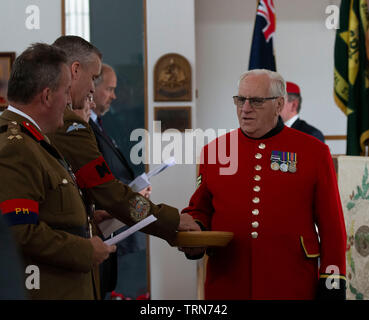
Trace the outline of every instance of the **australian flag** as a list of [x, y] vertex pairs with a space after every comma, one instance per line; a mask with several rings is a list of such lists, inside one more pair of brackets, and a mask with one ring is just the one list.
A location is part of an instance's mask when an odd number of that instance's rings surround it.
[[254, 69], [267, 69], [272, 71], [276, 71], [276, 66], [273, 45], [273, 40], [276, 28], [276, 18], [275, 13], [274, 0], [260, 0], [258, 5], [254, 29], [249, 65], [249, 70]]

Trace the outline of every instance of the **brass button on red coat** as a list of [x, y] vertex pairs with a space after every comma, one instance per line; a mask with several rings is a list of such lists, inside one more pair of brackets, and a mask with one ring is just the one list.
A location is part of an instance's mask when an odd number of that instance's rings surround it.
[[254, 228], [258, 228], [259, 227], [259, 223], [257, 221], [253, 221], [255, 222], [252, 222], [252, 227]]
[[260, 199], [258, 197], [254, 197], [252, 200], [254, 204], [255, 203], [256, 204], [260, 202]]

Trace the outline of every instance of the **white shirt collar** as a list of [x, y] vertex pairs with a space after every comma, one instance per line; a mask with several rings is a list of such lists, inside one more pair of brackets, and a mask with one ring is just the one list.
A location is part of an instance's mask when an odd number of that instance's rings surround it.
[[26, 118], [31, 122], [41, 131], [42, 131], [41, 129], [35, 121], [36, 120], [34, 120], [28, 115], [16, 108], [10, 105], [7, 108], [7, 110], [17, 114], [25, 118]]
[[286, 125], [284, 126], [291, 127], [295, 121], [299, 118], [299, 115], [298, 114], [294, 116], [288, 120], [284, 123]]
[[97, 117], [96, 113], [92, 110], [91, 111], [90, 120], [91, 118], [93, 122], [97, 123]]

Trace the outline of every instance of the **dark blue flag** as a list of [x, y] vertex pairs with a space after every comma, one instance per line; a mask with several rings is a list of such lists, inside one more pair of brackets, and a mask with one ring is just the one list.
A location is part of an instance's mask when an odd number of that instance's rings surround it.
[[254, 69], [267, 69], [272, 71], [276, 71], [276, 67], [273, 44], [273, 40], [276, 28], [276, 18], [275, 13], [274, 0], [260, 0], [258, 5], [255, 22], [254, 31], [251, 49], [249, 65], [249, 70]]

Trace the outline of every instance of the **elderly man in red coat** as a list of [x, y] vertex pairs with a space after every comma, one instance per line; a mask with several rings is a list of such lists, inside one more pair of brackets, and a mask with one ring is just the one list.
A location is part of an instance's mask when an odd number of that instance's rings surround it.
[[[181, 212], [191, 214], [204, 230], [229, 231], [234, 233], [234, 238], [227, 247], [213, 250], [208, 259], [205, 292], [205, 299], [325, 299], [345, 299], [345, 259], [346, 235], [341, 203], [331, 156], [327, 146], [316, 139], [284, 125], [279, 115], [283, 106], [286, 93], [285, 82], [279, 74], [265, 70], [251, 70], [242, 75], [239, 82], [238, 95], [233, 97], [239, 121], [240, 128], [216, 139], [204, 147], [200, 166], [197, 189], [191, 198], [189, 206]], [[233, 141], [238, 145], [237, 152], [231, 152], [230, 157], [237, 157], [237, 172], [227, 173], [221, 161], [212, 158], [213, 150], [228, 150]], [[200, 248], [183, 248], [188, 258], [199, 258], [205, 250]]]

